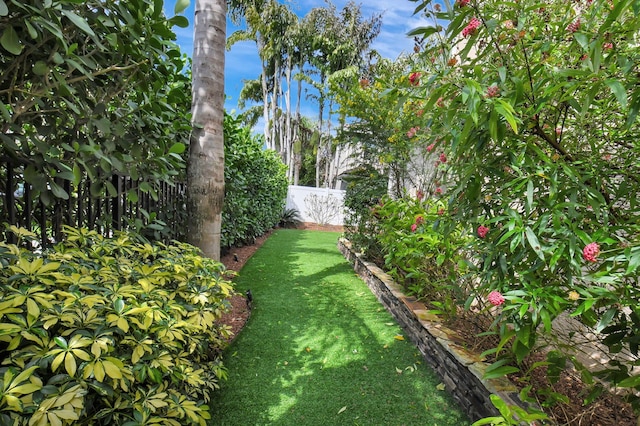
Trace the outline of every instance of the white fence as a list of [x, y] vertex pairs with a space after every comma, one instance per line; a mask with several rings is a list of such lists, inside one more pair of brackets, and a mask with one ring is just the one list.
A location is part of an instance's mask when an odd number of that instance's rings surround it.
[[325, 225], [344, 225], [344, 214], [343, 216], [345, 191], [336, 189], [295, 186], [291, 185], [288, 189], [286, 204], [287, 209], [297, 209], [303, 222], [310, 222]]

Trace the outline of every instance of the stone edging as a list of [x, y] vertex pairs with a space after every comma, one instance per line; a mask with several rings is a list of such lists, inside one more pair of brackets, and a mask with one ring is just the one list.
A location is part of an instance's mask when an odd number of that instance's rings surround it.
[[404, 294], [402, 288], [387, 274], [373, 263], [362, 260], [361, 255], [353, 251], [349, 241], [341, 237], [338, 243], [339, 250], [352, 265], [358, 274], [367, 284], [378, 299], [393, 316], [420, 351], [426, 363], [433, 368], [445, 384], [446, 388], [473, 422], [484, 417], [500, 415], [498, 410], [494, 407], [489, 398], [491, 394], [498, 394], [508, 405], [516, 405], [526, 409], [530, 407], [519, 399], [517, 388], [507, 378], [493, 379], [483, 379], [484, 373], [489, 365], [479, 359], [478, 355], [469, 352], [451, 338], [457, 334], [444, 326], [437, 316], [429, 313], [424, 304], [411, 297]]

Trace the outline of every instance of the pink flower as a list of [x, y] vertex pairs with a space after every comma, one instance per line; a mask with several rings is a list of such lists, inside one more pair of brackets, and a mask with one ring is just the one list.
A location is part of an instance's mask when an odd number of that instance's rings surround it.
[[419, 190], [416, 193], [416, 199], [419, 201], [423, 199], [424, 195], [423, 191]]
[[436, 105], [441, 108], [445, 106], [444, 101], [445, 100], [441, 97], [440, 96], [436, 102]]
[[491, 291], [493, 292], [490, 292], [487, 298], [489, 302], [495, 306], [499, 306], [503, 304], [505, 300], [503, 296], [500, 292], [496, 291]]
[[470, 1], [471, 0], [457, 0], [456, 4], [460, 7], [464, 7], [467, 6]]
[[441, 195], [442, 193], [442, 189], [439, 187], [438, 186], [435, 190], [435, 194], [437, 195]]
[[417, 229], [418, 225], [415, 223], [411, 225], [411, 232], [415, 232]]
[[613, 43], [609, 42], [603, 44], [603, 49], [613, 49]]
[[421, 127], [412, 127], [407, 133], [407, 137], [409, 138], [413, 138], [416, 134], [420, 128]]
[[439, 208], [441, 209], [438, 209], [437, 214], [440, 216], [444, 215], [444, 211], [445, 212], [443, 208]]
[[474, 17], [462, 31], [463, 38], [474, 34], [480, 26], [481, 22], [478, 18]]
[[435, 144], [433, 143], [428, 146], [427, 147], [427, 151], [430, 152], [435, 148]]
[[409, 77], [409, 81], [411, 85], [415, 86], [419, 85], [421, 74], [422, 73], [416, 72], [412, 72]]
[[489, 228], [483, 225], [480, 225], [477, 229], [477, 235], [481, 238], [485, 238], [485, 237], [489, 231]]
[[566, 29], [567, 29], [568, 32], [573, 33], [577, 32], [580, 28], [581, 24], [581, 20], [579, 19], [578, 19], [577, 20], [568, 25]]
[[586, 245], [583, 250], [583, 259], [590, 262], [596, 262], [597, 260], [597, 256], [598, 256], [600, 252], [600, 248], [598, 244], [596, 242], [592, 242], [592, 243]]
[[491, 98], [499, 96], [500, 92], [500, 90], [498, 86], [497, 85], [493, 85], [489, 87], [488, 87], [486, 91], [485, 97], [487, 98]]
[[446, 163], [447, 162], [447, 158], [445, 154], [443, 153], [441, 153], [439, 157], [439, 161], [442, 163]]
[[420, 215], [416, 217], [415, 223], [418, 225], [422, 224], [423, 222], [424, 224], [424, 217]]

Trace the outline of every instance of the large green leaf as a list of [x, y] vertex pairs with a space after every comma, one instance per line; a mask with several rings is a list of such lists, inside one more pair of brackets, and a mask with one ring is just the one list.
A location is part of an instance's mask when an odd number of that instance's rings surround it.
[[2, 36], [0, 38], [0, 45], [6, 50], [14, 55], [19, 55], [22, 51], [24, 47], [20, 42], [18, 35], [12, 25], [8, 25], [3, 32]]

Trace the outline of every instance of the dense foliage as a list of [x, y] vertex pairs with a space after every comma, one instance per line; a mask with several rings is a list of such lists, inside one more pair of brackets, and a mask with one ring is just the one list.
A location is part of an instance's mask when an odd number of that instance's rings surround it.
[[[410, 161], [429, 164], [435, 178], [419, 189], [447, 203], [437, 228], [444, 241], [462, 230], [469, 238], [465, 250], [472, 276], [478, 283], [466, 306], [477, 308], [495, 305], [500, 345], [492, 351], [499, 358], [490, 373], [496, 375], [515, 371], [526, 356], [542, 345], [541, 332], [553, 340], [556, 317], [567, 314], [583, 322], [608, 349], [611, 359], [622, 351], [627, 355], [607, 363], [599, 374], [616, 386], [640, 389], [640, 377], [631, 370], [639, 356], [640, 315], [637, 290], [640, 256], [638, 225], [638, 176], [640, 89], [638, 83], [638, 31], [640, 27], [640, 3], [630, 0], [583, 0], [567, 2], [460, 0], [443, 4], [418, 0], [416, 11], [434, 24], [414, 30], [417, 54], [404, 79], [373, 75], [374, 83], [352, 84], [351, 90], [360, 96], [368, 89], [405, 102], [399, 118], [369, 121], [374, 129], [387, 122], [392, 130], [397, 123], [406, 123], [388, 139], [390, 143], [411, 143]], [[584, 383], [594, 383], [591, 372], [581, 366], [572, 345], [559, 340], [548, 358], [554, 369], [561, 369], [569, 360], [583, 373]], [[384, 104], [356, 102], [350, 109], [363, 125], [368, 121], [365, 109]], [[381, 148], [379, 153], [394, 155], [393, 150]], [[423, 241], [416, 239], [410, 247], [417, 249]], [[404, 230], [409, 222], [395, 224]], [[413, 212], [408, 201], [405, 214]], [[390, 161], [406, 161], [401, 156]]]
[[[206, 402], [225, 374], [218, 354], [228, 333], [226, 328], [215, 323], [226, 308], [225, 300], [232, 290], [221, 264], [200, 256], [197, 249], [186, 244], [154, 245], [125, 233], [105, 238], [92, 231], [66, 228], [66, 240], [44, 254], [34, 254], [15, 245], [0, 243], [0, 357], [3, 361], [0, 370], [0, 423], [16, 425], [134, 425], [165, 424], [169, 425], [204, 424], [210, 416]], [[25, 230], [13, 228], [23, 243], [34, 235]]]
[[178, 16], [169, 19], [163, 14], [163, 1], [137, 0], [122, 2], [108, 0], [76, 1], [1, 0], [0, 8], [0, 155], [19, 167], [18, 172], [32, 188], [32, 195], [48, 205], [55, 200], [74, 198], [81, 185], [89, 184], [93, 196], [116, 195], [118, 191], [108, 178], [114, 173], [147, 182], [127, 189], [130, 201], [136, 202], [139, 191], [155, 197], [160, 181], [171, 183], [183, 174], [185, 163], [181, 155], [187, 146], [190, 129], [189, 114], [191, 98], [189, 77], [184, 71], [186, 61], [175, 42], [174, 25], [188, 26], [187, 18]]
[[226, 115], [224, 124], [225, 140], [225, 197], [222, 227], [222, 247], [227, 248], [251, 242], [279, 223], [284, 209], [288, 185], [285, 166], [275, 151], [263, 149], [260, 137], [253, 136], [249, 128], [241, 125], [240, 118]]

